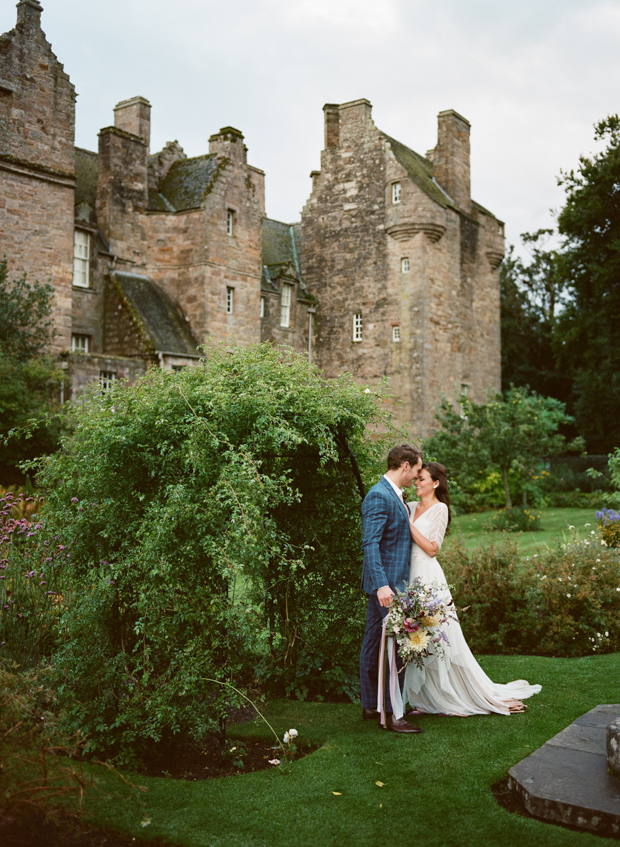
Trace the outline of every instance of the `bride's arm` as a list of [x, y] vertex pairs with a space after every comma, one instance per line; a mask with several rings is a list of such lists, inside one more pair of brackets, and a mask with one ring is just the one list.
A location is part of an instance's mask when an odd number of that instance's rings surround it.
[[[448, 521], [448, 507], [442, 504], [435, 508], [430, 531], [430, 538], [426, 538], [410, 521], [410, 529], [414, 541], [429, 557], [435, 557], [441, 547], [446, 530]], [[412, 517], [415, 520], [415, 511]]]
[[425, 553], [431, 557], [435, 557], [439, 549], [439, 545], [435, 541], [431, 541], [421, 534], [417, 528], [410, 521], [410, 529], [413, 540]]

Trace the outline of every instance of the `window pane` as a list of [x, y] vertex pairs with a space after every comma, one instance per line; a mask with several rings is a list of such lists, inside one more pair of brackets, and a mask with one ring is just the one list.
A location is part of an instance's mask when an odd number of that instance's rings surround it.
[[400, 203], [401, 199], [401, 185], [398, 181], [397, 183], [393, 183], [392, 188], [392, 202], [395, 204]]
[[362, 313], [355, 313], [353, 316], [353, 341], [357, 342], [362, 340]]
[[73, 281], [74, 286], [89, 288], [89, 269], [90, 247], [90, 234], [81, 230], [74, 230], [74, 237]]
[[410, 269], [409, 258], [406, 257], [401, 259], [401, 272], [404, 273], [408, 273]]
[[226, 314], [233, 314], [234, 302], [234, 287], [227, 287], [226, 292]]
[[400, 326], [394, 326], [392, 329], [392, 338], [393, 342], [400, 342], [401, 338], [401, 333]]
[[290, 327], [290, 322], [291, 291], [292, 286], [283, 283], [281, 294], [281, 304], [280, 325], [283, 327]]

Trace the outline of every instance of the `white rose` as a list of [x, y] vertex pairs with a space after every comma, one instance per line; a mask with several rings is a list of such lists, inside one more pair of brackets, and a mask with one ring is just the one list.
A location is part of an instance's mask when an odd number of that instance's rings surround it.
[[283, 738], [283, 742], [286, 744], [288, 744], [290, 739], [289, 733], [287, 732], [286, 731]]
[[298, 736], [298, 731], [295, 729], [290, 729], [288, 735], [289, 733], [290, 738], [294, 739], [295, 738]]

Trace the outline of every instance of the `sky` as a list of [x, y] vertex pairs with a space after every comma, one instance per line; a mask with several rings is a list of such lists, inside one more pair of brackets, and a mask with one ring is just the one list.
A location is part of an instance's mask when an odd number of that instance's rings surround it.
[[[564, 195], [556, 180], [561, 171], [577, 167], [580, 154], [594, 153], [593, 124], [620, 109], [620, 0], [320, 0], [43, 0], [42, 28], [77, 90], [76, 145], [96, 151], [98, 130], [113, 123], [113, 106], [121, 100], [141, 94], [152, 103], [151, 151], [176, 138], [190, 157], [207, 152], [209, 135], [232, 124], [245, 134], [249, 163], [266, 171], [267, 215], [288, 222], [297, 221], [310, 192], [309, 171], [319, 168], [323, 137], [323, 104], [366, 98], [373, 104], [373, 119], [380, 129], [422, 154], [436, 144], [437, 112], [453, 108], [471, 122], [472, 197], [506, 222], [507, 242], [518, 244], [520, 233], [554, 225], [552, 211], [561, 208]], [[0, 33], [13, 28], [17, 16], [13, 0], [0, 0]]]

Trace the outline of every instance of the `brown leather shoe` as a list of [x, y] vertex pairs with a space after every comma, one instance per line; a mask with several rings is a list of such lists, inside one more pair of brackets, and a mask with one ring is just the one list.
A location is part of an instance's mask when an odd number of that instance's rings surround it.
[[372, 720], [379, 720], [379, 712], [376, 710], [363, 708], [363, 720], [367, 721]]
[[397, 732], [408, 734], [422, 733], [423, 732], [422, 728], [417, 727], [410, 724], [404, 719], [396, 719], [390, 714], [387, 718], [387, 724], [386, 729]]

